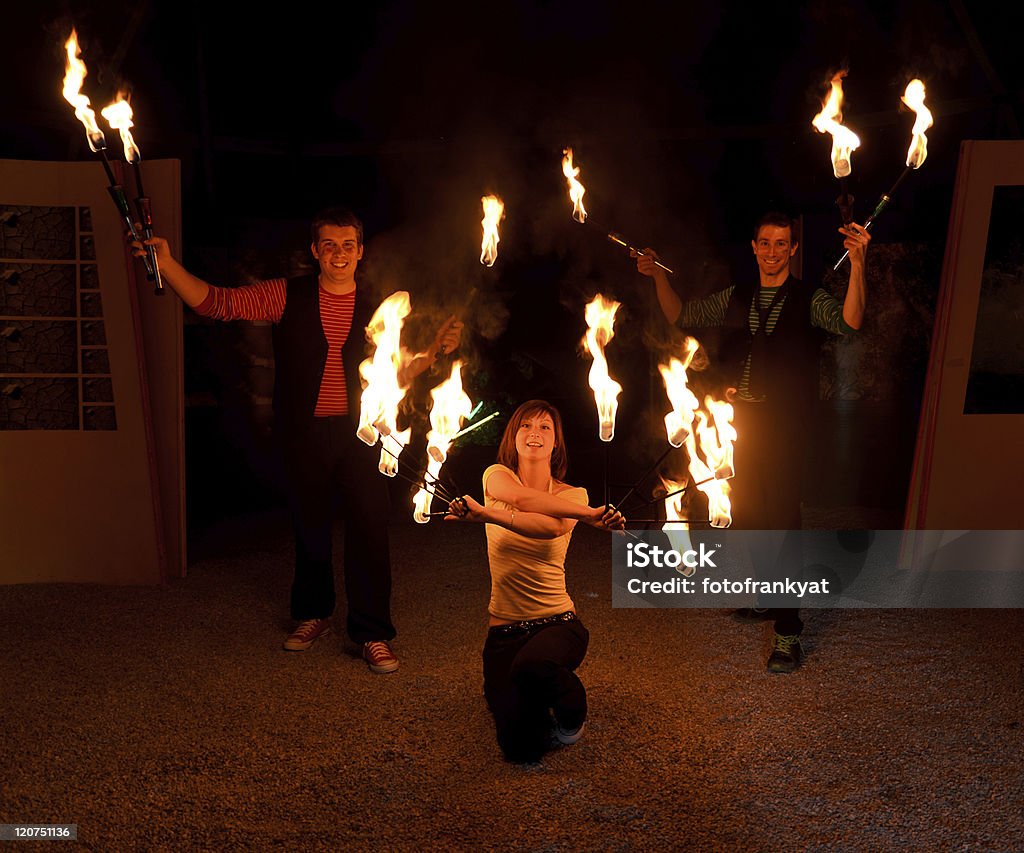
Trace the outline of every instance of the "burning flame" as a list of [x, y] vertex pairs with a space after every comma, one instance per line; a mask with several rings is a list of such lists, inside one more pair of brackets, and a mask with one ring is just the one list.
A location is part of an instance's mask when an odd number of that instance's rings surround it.
[[842, 105], [843, 99], [842, 80], [846, 72], [842, 70], [832, 78], [830, 92], [823, 105], [822, 111], [817, 114], [812, 121], [813, 126], [821, 133], [829, 132], [832, 136], [831, 158], [835, 177], [842, 178], [849, 176], [852, 169], [850, 159], [852, 152], [860, 146], [860, 141], [856, 134], [841, 124], [842, 120]]
[[924, 103], [925, 95], [925, 85], [920, 79], [914, 79], [909, 82], [901, 99], [904, 104], [915, 112], [916, 116], [912, 132], [912, 139], [906, 162], [907, 166], [917, 169], [922, 165], [927, 156], [927, 139], [925, 133], [933, 124], [933, 115]]
[[[689, 526], [685, 519], [684, 510], [685, 494], [682, 490], [686, 482], [677, 482], [661, 477], [662, 484], [666, 491], [664, 503], [666, 519], [662, 529], [670, 541], [673, 548], [681, 553], [690, 549], [692, 545], [688, 532]], [[695, 572], [695, 567], [682, 565], [677, 568], [684, 576], [692, 576]]]
[[674, 447], [679, 447], [684, 443], [686, 436], [691, 430], [691, 425], [695, 411], [699, 405], [699, 401], [688, 387], [687, 370], [699, 346], [697, 340], [688, 336], [684, 343], [684, 355], [682, 360], [671, 358], [669, 365], [658, 365], [673, 409], [664, 418], [669, 443]]
[[673, 523], [673, 529], [686, 529], [685, 517], [683, 514], [685, 494], [682, 490], [686, 485], [685, 481], [678, 482], [661, 477], [666, 496], [664, 502], [666, 517], [666, 524]]
[[585, 193], [585, 189], [578, 179], [580, 168], [573, 165], [573, 158], [572, 147], [567, 147], [563, 153], [562, 170], [568, 182], [570, 198], [573, 204], [573, 217], [582, 224], [586, 221], [587, 213], [582, 201]]
[[431, 430], [427, 433], [427, 466], [424, 485], [414, 497], [414, 521], [427, 524], [433, 495], [426, 489], [426, 484], [437, 482], [451, 444], [464, 421], [468, 419], [473, 409], [472, 401], [463, 390], [461, 376], [462, 361], [454, 361], [450, 378], [430, 392], [433, 402], [430, 413]]
[[[372, 356], [361, 363], [359, 370], [362, 380], [366, 383], [361, 396], [359, 424], [357, 431], [358, 438], [368, 445], [374, 445], [380, 435], [391, 435], [403, 445], [408, 442], [410, 430], [399, 433], [396, 427], [398, 406], [406, 392], [406, 387], [399, 383], [398, 374], [408, 360], [408, 354], [400, 347], [400, 336], [403, 323], [411, 308], [409, 293], [398, 291], [385, 299], [375, 312], [366, 330], [375, 348]], [[397, 471], [397, 456], [401, 448], [384, 448], [383, 442], [378, 470], [389, 476], [394, 476]]]
[[67, 56], [66, 68], [63, 83], [63, 96], [75, 110], [75, 115], [85, 128], [89, 145], [93, 153], [106, 148], [104, 135], [98, 126], [95, 114], [90, 105], [90, 99], [80, 91], [88, 72], [82, 59], [76, 30], [74, 28], [65, 45]]
[[589, 373], [589, 385], [593, 389], [600, 423], [599, 435], [601, 440], [607, 442], [613, 439], [618, 396], [622, 389], [621, 385], [610, 378], [604, 350], [613, 337], [614, 317], [621, 303], [606, 299], [599, 293], [586, 307], [585, 317], [588, 328], [584, 341], [586, 347], [593, 360], [593, 364]]
[[[693, 431], [687, 435], [685, 444], [689, 459], [689, 470], [696, 487], [707, 496], [710, 522], [712, 527], [723, 528], [728, 527], [732, 524], [729, 482], [719, 478], [719, 472], [710, 467], [713, 462], [709, 454], [707, 462], [703, 461], [698, 454]], [[706, 451], [714, 449], [719, 443], [714, 434], [716, 429], [708, 423], [708, 415], [699, 409], [696, 413], [696, 432], [700, 439], [701, 449]], [[722, 471], [720, 476], [724, 477], [733, 474], [731, 467], [728, 472]], [[731, 459], [731, 447], [729, 453]]]
[[713, 422], [713, 427], [709, 424], [704, 424], [704, 430], [698, 429], [698, 436], [701, 448], [718, 481], [722, 481], [734, 476], [734, 444], [737, 438], [737, 432], [732, 423], [734, 412], [733, 406], [728, 402], [716, 400], [707, 395], [704, 402]]
[[141, 153], [135, 142], [130, 129], [133, 125], [133, 111], [128, 100], [124, 97], [124, 93], [119, 91], [114, 102], [103, 109], [100, 114], [108, 121], [111, 128], [119, 131], [124, 149], [125, 158], [127, 162], [134, 164], [141, 160]]
[[492, 194], [481, 198], [484, 217], [481, 222], [483, 229], [480, 262], [488, 267], [492, 267], [497, 257], [497, 248], [499, 241], [498, 224], [503, 217], [504, 205], [500, 198]]
[[[676, 447], [685, 446], [689, 460], [688, 467], [692, 482], [708, 497], [709, 515], [713, 527], [728, 527], [732, 524], [729, 480], [734, 474], [734, 444], [738, 435], [732, 424], [734, 410], [730, 403], [705, 396], [703, 409], [687, 383], [686, 371], [700, 345], [694, 338], [685, 339], [683, 359], [671, 358], [669, 365], [659, 365], [673, 410], [664, 418], [669, 442]], [[666, 498], [666, 520], [675, 522], [682, 517], [682, 495], [677, 498]], [[676, 485], [669, 493], [680, 487]]]

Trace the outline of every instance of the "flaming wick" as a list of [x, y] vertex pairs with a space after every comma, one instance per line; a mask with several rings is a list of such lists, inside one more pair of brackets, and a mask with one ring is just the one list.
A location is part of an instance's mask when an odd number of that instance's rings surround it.
[[[906, 167], [887, 193], [883, 194], [874, 210], [864, 223], [865, 230], [869, 230], [877, 219], [890, 203], [896, 191], [911, 171], [920, 168], [927, 156], [927, 151], [925, 131], [933, 125], [932, 114], [924, 104], [925, 90], [923, 82], [918, 79], [910, 80], [901, 99], [904, 104], [915, 112], [915, 122], [912, 132], [912, 139], [906, 162]], [[837, 271], [850, 254], [848, 249], [834, 265], [833, 271]]]
[[843, 98], [842, 79], [847, 74], [845, 70], [837, 73], [831, 78], [829, 93], [824, 102], [821, 110], [812, 121], [813, 127], [820, 133], [828, 133], [832, 136], [831, 160], [834, 174], [840, 183], [840, 195], [836, 200], [843, 224], [848, 225], [852, 220], [853, 196], [849, 193], [847, 179], [852, 170], [851, 153], [859, 147], [860, 141], [856, 134], [842, 124], [842, 108]]
[[498, 225], [504, 214], [504, 204], [500, 198], [494, 195], [488, 195], [481, 198], [483, 217], [481, 223], [483, 232], [481, 248], [480, 263], [488, 267], [493, 267], [498, 253], [498, 244], [500, 240], [498, 229]]

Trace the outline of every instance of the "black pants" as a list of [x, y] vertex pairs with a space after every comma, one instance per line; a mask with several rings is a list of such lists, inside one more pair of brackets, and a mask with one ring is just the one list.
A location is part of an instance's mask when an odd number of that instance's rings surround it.
[[574, 729], [582, 725], [587, 715], [586, 689], [574, 671], [584, 659], [589, 641], [589, 632], [578, 619], [573, 621], [545, 625], [507, 635], [494, 628], [489, 630], [482, 654], [485, 698], [494, 717], [498, 742], [508, 760], [522, 762], [537, 761], [550, 746], [551, 711], [562, 728]]
[[[733, 525], [736, 529], [798, 531], [802, 528], [801, 500], [804, 458], [808, 442], [807, 424], [799, 422], [790, 411], [763, 403], [736, 403], [734, 423], [738, 436], [735, 448], [736, 477], [730, 482], [733, 507]], [[757, 575], [767, 579], [798, 575], [802, 568], [802, 552], [800, 538], [797, 533], [787, 537], [777, 555], [772, 555], [773, 565], [754, 566]], [[801, 634], [803, 627], [798, 608], [776, 608], [771, 612], [775, 619], [775, 632], [786, 635]]]
[[332, 531], [335, 499], [339, 499], [345, 526], [344, 549], [344, 578], [348, 605], [347, 632], [355, 643], [392, 639], [396, 633], [390, 618], [391, 573], [387, 522], [389, 511], [387, 482], [377, 469], [379, 449], [365, 445], [355, 435], [355, 425], [349, 416], [314, 418], [311, 426], [300, 435], [290, 435], [282, 442], [295, 537], [295, 573], [291, 593], [291, 616], [298, 621], [332, 616], [336, 601], [332, 555]]

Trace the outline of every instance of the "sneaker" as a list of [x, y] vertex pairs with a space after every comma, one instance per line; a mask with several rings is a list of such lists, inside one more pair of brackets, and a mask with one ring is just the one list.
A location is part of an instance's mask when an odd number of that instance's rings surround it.
[[731, 612], [730, 616], [735, 621], [746, 624], [752, 624], [761, 622], [773, 618], [768, 608], [760, 608], [749, 607], [737, 609]]
[[301, 622], [296, 628], [286, 639], [283, 645], [283, 649], [297, 651], [306, 650], [312, 646], [316, 640], [332, 631], [328, 619], [309, 619]]
[[776, 633], [774, 637], [772, 650], [767, 662], [767, 670], [772, 673], [791, 673], [797, 669], [802, 659], [802, 650], [799, 635], [783, 635]]
[[558, 746], [562, 746], [575, 744], [582, 736], [585, 726], [585, 720], [577, 729], [565, 729], [555, 721], [552, 731], [552, 737], [553, 745]]
[[363, 644], [362, 654], [372, 672], [379, 674], [391, 673], [399, 669], [399, 662], [388, 643], [383, 641], [372, 641]]

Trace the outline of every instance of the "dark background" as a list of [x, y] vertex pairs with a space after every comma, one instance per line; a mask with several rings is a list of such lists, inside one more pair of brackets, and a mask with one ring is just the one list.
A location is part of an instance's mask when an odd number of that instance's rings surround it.
[[[856, 351], [825, 351], [822, 407], [807, 436], [811, 503], [877, 506], [898, 513], [904, 501], [960, 141], [1020, 137], [1022, 13], [996, 3], [876, 2], [742, 4], [525, 2], [485, 5], [401, 2], [280, 5], [265, 13], [252, 4], [129, 2], [7, 5], [0, 26], [4, 74], [0, 120], [0, 157], [65, 161], [90, 157], [81, 129], [60, 94], [64, 41], [75, 24], [90, 72], [85, 88], [98, 112], [122, 84], [131, 87], [143, 157], [181, 159], [185, 265], [214, 284], [230, 285], [298, 269], [308, 254], [307, 218], [324, 205], [346, 203], [364, 217], [368, 234], [361, 286], [410, 290], [420, 319], [410, 328], [415, 346], [436, 320], [472, 299], [464, 353], [470, 394], [507, 410], [530, 396], [549, 397], [568, 419], [573, 479], [599, 487], [603, 462], [586, 375], [590, 363], [578, 356], [585, 303], [599, 290], [624, 302], [609, 355], [612, 373], [625, 386], [611, 458], [612, 480], [627, 486], [664, 448], [658, 355], [674, 340], [652, 305], [651, 288], [620, 249], [572, 220], [559, 162], [564, 145], [574, 146], [592, 217], [661, 252], [681, 293], [701, 295], [755, 271], [748, 246], [752, 220], [776, 206], [803, 217], [803, 276], [843, 292], [844, 277], [825, 276], [841, 249], [828, 141], [809, 127], [833, 70], [847, 66], [845, 121], [862, 136], [850, 184], [861, 221], [902, 170], [912, 119], [898, 100], [911, 76], [924, 78], [936, 124], [929, 134], [929, 159], [905, 184], [876, 228], [870, 257], [869, 320]], [[219, 326], [186, 314], [186, 377], [191, 523], [278, 499], [269, 436], [269, 329], [248, 324]], [[497, 264], [489, 271], [479, 266], [479, 197], [496, 191], [507, 204]], [[863, 459], [875, 451], [886, 457], [867, 479]]]

